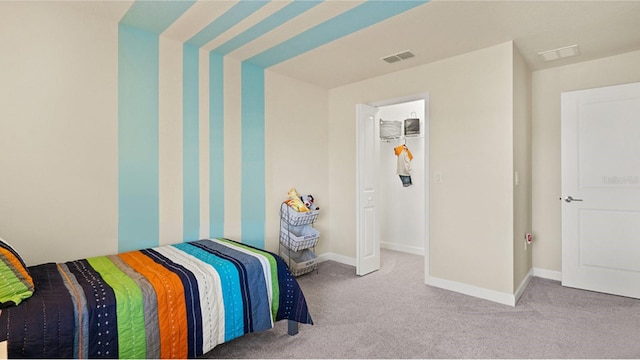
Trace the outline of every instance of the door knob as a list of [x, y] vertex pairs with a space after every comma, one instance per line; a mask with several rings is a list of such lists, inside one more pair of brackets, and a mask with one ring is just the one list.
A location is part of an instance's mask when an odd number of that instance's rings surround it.
[[569, 203], [573, 201], [584, 201], [581, 199], [576, 199], [571, 196], [567, 196], [564, 200], [568, 203]]

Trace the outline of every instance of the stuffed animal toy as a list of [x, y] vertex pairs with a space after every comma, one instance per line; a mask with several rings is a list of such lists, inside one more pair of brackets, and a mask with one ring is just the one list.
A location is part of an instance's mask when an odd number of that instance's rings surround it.
[[299, 212], [308, 212], [309, 210], [304, 204], [300, 197], [296, 191], [295, 188], [291, 188], [288, 194], [288, 197], [286, 201], [285, 199], [285, 203], [296, 211]]
[[312, 211], [315, 210], [319, 210], [319, 207], [314, 204], [314, 200], [313, 196], [309, 194], [310, 195], [306, 195], [300, 196], [300, 198], [301, 200], [308, 209]]

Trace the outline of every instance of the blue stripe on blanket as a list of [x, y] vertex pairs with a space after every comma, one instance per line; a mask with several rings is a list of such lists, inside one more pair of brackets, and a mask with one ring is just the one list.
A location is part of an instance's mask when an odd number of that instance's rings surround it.
[[245, 287], [244, 285], [250, 311], [250, 331], [263, 331], [272, 328], [271, 310], [264, 272], [261, 261], [254, 256], [225, 245], [207, 240], [201, 240], [191, 244], [196, 243], [207, 248], [211, 252], [234, 263], [238, 269], [244, 275]]
[[176, 263], [151, 248], [146, 250], [141, 250], [141, 252], [170, 271], [176, 274], [181, 280], [183, 284], [187, 315], [188, 343], [188, 354], [189, 358], [193, 358], [202, 354], [202, 317], [200, 303], [199, 290], [196, 278], [192, 273], [183, 266]]
[[[282, 258], [273, 253], [250, 245], [239, 243], [236, 241], [228, 239], [223, 239], [228, 241], [237, 243], [271, 255], [276, 261], [277, 267], [279, 294], [280, 292], [278, 311], [276, 317], [276, 321], [286, 319], [295, 321], [306, 324], [314, 324], [309, 312], [305, 297], [298, 283], [291, 273], [288, 267]], [[204, 242], [210, 240], [199, 240]]]
[[242, 299], [243, 330], [244, 334], [252, 331], [251, 306], [251, 301], [247, 287], [246, 272], [244, 268], [236, 260], [209, 248], [205, 244], [194, 242], [190, 245], [198, 247], [218, 257], [227, 261], [233, 265], [238, 275], [240, 295]]
[[75, 277], [84, 292], [87, 301], [89, 326], [88, 331], [89, 335], [88, 354], [89, 358], [115, 358], [119, 357], [118, 347], [117, 314], [115, 295], [113, 291], [97, 272], [91, 267], [85, 259], [66, 263], [70, 271]]
[[243, 304], [242, 298], [240, 294], [240, 285], [239, 276], [234, 265], [229, 262], [214, 255], [203, 249], [193, 246], [188, 243], [181, 243], [172, 245], [176, 248], [198, 258], [202, 261], [214, 267], [220, 278], [221, 286], [224, 290], [223, 295], [225, 322], [225, 342], [240, 336], [244, 335]]
[[74, 322], [75, 326], [74, 333], [74, 353], [73, 357], [77, 359], [84, 359], [88, 358], [88, 350], [87, 345], [89, 341], [88, 329], [89, 325], [86, 297], [82, 288], [78, 283], [74, 275], [69, 270], [67, 264], [58, 264], [58, 269], [64, 280], [64, 284], [68, 291], [73, 302], [74, 310]]

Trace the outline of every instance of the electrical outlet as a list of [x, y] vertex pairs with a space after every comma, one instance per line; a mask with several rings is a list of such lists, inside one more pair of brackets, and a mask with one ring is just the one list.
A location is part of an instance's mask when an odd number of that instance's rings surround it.
[[529, 243], [530, 245], [532, 240], [532, 235], [529, 233], [525, 233], [524, 236], [523, 241], [524, 239], [524, 250], [527, 251], [528, 247]]

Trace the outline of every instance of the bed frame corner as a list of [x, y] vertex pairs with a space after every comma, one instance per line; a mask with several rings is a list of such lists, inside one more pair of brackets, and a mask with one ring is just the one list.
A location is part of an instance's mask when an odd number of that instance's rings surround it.
[[298, 322], [297, 322], [293, 320], [288, 320], [288, 335], [293, 336], [297, 334], [298, 334]]

